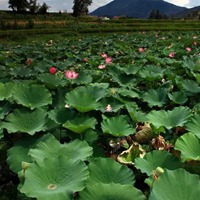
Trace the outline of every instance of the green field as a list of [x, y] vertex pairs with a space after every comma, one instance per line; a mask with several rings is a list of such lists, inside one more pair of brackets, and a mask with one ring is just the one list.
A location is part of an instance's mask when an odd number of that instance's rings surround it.
[[39, 36], [43, 37], [50, 35], [61, 38], [66, 37], [71, 37], [83, 35], [88, 34], [100, 34], [129, 32], [146, 31], [200, 31], [200, 20], [180, 20], [175, 19], [163, 20], [136, 19], [130, 18], [123, 18], [107, 20], [103, 20], [96, 17], [88, 16], [84, 16], [75, 18], [68, 14], [58, 14], [58, 13], [43, 15], [24, 15], [2, 12], [0, 12], [0, 41], [8, 41], [6, 40], [14, 41], [21, 41], [32, 37]]

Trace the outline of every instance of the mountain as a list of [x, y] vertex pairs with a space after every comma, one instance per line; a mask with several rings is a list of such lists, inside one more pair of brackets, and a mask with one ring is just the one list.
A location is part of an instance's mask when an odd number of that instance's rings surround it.
[[169, 3], [162, 0], [114, 0], [106, 5], [101, 7], [90, 13], [91, 15], [100, 16], [98, 17], [105, 16], [110, 17], [119, 16], [123, 16], [139, 18], [148, 18], [152, 10], [159, 10], [160, 12], [161, 13], [166, 15], [169, 16], [187, 9], [187, 8], [174, 5], [174, 4]]
[[173, 14], [173, 17], [178, 18], [193, 19], [200, 19], [199, 16], [200, 18], [200, 6], [197, 6], [186, 10], [184, 10], [175, 14], [174, 16]]

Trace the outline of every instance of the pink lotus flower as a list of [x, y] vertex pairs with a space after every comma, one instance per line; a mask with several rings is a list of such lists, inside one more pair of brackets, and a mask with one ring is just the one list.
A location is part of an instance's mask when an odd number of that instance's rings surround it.
[[106, 56], [105, 61], [107, 64], [111, 64], [112, 62], [112, 58], [111, 57], [107, 57]]
[[193, 50], [189, 47], [186, 48], [187, 52], [191, 52]]
[[175, 52], [171, 52], [169, 55], [170, 58], [173, 58], [175, 56]]
[[86, 56], [84, 59], [83, 57], [83, 61], [87, 62], [89, 60]]
[[74, 71], [70, 70], [66, 71], [65, 74], [66, 78], [71, 79], [75, 79], [80, 75]]
[[193, 45], [195, 45], [196, 47], [197, 43], [196, 40], [195, 42], [194, 40]]
[[55, 74], [57, 70], [56, 67], [53, 66], [49, 68], [49, 73], [53, 75], [54, 74]]
[[144, 52], [144, 48], [140, 47], [139, 49], [138, 47], [138, 51], [141, 53]]
[[108, 104], [105, 109], [106, 112], [112, 112], [112, 108], [110, 104]]
[[102, 53], [101, 56], [103, 58], [107, 58], [109, 56], [105, 53]]
[[106, 65], [100, 65], [99, 64], [98, 69], [102, 69], [106, 68]]

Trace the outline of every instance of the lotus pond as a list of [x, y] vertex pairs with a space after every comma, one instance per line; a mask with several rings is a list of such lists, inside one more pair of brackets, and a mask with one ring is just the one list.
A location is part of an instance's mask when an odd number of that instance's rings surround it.
[[83, 37], [73, 40], [34, 42], [29, 44], [15, 45], [0, 45], [0, 155], [0, 191], [1, 199], [40, 200], [134, 200], [198, 200], [200, 195], [200, 183], [199, 179], [200, 171], [200, 39], [199, 32], [143, 32], [139, 33], [115, 35]]

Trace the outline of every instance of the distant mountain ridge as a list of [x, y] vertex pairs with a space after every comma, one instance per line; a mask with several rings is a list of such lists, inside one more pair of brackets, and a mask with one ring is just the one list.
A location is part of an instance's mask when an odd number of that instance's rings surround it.
[[91, 15], [100, 16], [98, 17], [105, 16], [110, 17], [119, 16], [123, 16], [139, 18], [148, 18], [152, 10], [158, 10], [163, 14], [170, 16], [188, 9], [185, 7], [176, 6], [176, 5], [166, 2], [162, 0], [115, 0], [103, 6], [98, 8], [94, 11], [90, 13]]

